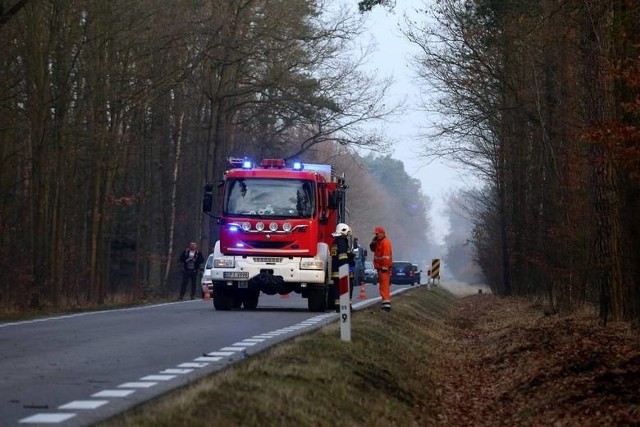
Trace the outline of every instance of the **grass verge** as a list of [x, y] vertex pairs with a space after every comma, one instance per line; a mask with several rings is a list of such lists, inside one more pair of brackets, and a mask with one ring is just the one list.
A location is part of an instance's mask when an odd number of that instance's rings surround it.
[[540, 306], [522, 299], [479, 294], [458, 298], [442, 288], [419, 287], [394, 297], [392, 313], [379, 312], [377, 306], [353, 313], [351, 343], [340, 342], [338, 323], [333, 323], [313, 332], [295, 338], [181, 389], [175, 391], [100, 424], [104, 427], [127, 426], [389, 426], [630, 426], [640, 425], [640, 350], [637, 332], [624, 323], [611, 323], [605, 328], [599, 326], [593, 313], [549, 314]]
[[352, 320], [352, 342], [341, 342], [338, 322], [329, 324], [313, 332], [297, 337], [189, 386], [173, 392], [157, 400], [134, 409], [107, 422], [104, 426], [253, 426], [276, 425], [282, 426], [377, 425], [427, 425], [435, 421], [430, 405], [433, 401], [433, 387], [431, 383], [431, 361], [446, 332], [447, 314], [455, 303], [455, 297], [444, 290], [429, 291], [424, 287], [394, 297], [392, 313], [383, 313], [376, 305], [354, 313]]

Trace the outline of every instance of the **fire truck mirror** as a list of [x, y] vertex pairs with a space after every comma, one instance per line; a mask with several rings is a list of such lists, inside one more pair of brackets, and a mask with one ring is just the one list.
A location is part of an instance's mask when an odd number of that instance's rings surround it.
[[203, 212], [209, 213], [212, 209], [213, 197], [213, 184], [209, 183], [204, 186], [204, 192], [202, 204], [202, 208]]

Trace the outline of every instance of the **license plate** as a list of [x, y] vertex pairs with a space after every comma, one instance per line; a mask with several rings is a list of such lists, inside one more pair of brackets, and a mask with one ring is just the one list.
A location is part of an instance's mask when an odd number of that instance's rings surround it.
[[223, 278], [226, 279], [248, 279], [249, 277], [249, 272], [237, 272], [234, 271], [230, 272], [223, 272]]
[[402, 272], [398, 272], [397, 275], [399, 276], [403, 276], [406, 274]]

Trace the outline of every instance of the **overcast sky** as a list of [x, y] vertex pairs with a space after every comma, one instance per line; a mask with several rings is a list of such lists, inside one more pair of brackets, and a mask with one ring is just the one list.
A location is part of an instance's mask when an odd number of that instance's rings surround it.
[[424, 159], [420, 159], [419, 154], [424, 151], [423, 147], [426, 142], [418, 137], [421, 127], [437, 120], [436, 116], [427, 117], [427, 113], [416, 111], [419, 93], [426, 93], [425, 88], [419, 88], [414, 78], [415, 73], [410, 62], [410, 57], [418, 52], [417, 48], [407, 41], [398, 29], [398, 24], [404, 27], [404, 14], [409, 13], [415, 19], [419, 18], [414, 9], [424, 4], [424, 0], [399, 0], [392, 12], [379, 6], [369, 13], [367, 20], [368, 31], [363, 38], [363, 42], [371, 41], [378, 45], [368, 64], [377, 75], [392, 76], [395, 82], [390, 93], [391, 97], [396, 100], [407, 98], [407, 112], [384, 127], [387, 135], [396, 142], [393, 157], [402, 161], [408, 174], [421, 182], [423, 191], [432, 200], [432, 210], [429, 214], [434, 228], [435, 243], [440, 243], [448, 231], [449, 224], [442, 212], [448, 195], [456, 189], [469, 186], [474, 180], [458, 169], [447, 165], [440, 161], [433, 161], [429, 163]]

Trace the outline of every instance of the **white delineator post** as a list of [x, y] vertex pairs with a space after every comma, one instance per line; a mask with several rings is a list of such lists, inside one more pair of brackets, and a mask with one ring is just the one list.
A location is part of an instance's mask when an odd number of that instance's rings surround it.
[[349, 267], [347, 263], [339, 267], [339, 290], [340, 298], [339, 296], [340, 312], [340, 323], [341, 341], [351, 341], [351, 313], [350, 308], [349, 285]]

